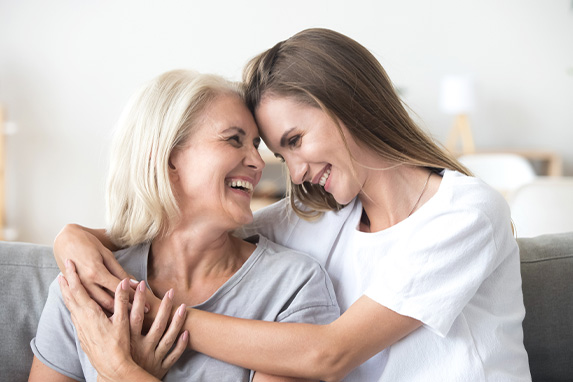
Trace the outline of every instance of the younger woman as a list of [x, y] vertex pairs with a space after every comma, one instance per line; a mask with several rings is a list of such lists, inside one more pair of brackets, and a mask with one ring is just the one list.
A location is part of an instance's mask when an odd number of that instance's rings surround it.
[[[522, 296], [518, 247], [513, 236], [509, 209], [502, 196], [468, 173], [452, 156], [445, 152], [415, 125], [403, 106], [383, 68], [365, 48], [352, 39], [331, 30], [311, 29], [301, 32], [254, 58], [244, 72], [248, 103], [268, 147], [287, 164], [292, 181], [289, 198], [259, 212], [244, 235], [257, 231], [282, 244], [308, 253], [325, 266], [333, 282], [343, 315], [329, 325], [281, 324], [239, 320], [189, 309], [185, 325], [193, 349], [235, 364], [265, 372], [329, 380], [368, 381], [530, 381], [527, 355], [523, 343], [522, 321], [525, 313]], [[58, 259], [72, 258], [77, 262], [81, 280], [96, 299], [99, 284], [113, 288], [119, 280], [103, 270], [104, 263], [116, 276], [125, 277], [102, 245], [81, 238], [88, 234], [79, 227], [67, 227], [55, 242]], [[102, 274], [95, 279], [81, 274], [93, 266]], [[106, 241], [102, 232], [89, 231]], [[98, 298], [101, 303], [111, 304], [108, 298]], [[69, 251], [75, 245], [82, 250]]]

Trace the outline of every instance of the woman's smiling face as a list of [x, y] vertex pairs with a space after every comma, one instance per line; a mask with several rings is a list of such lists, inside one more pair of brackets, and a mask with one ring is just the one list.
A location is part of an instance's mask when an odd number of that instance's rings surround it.
[[207, 108], [184, 147], [173, 152], [171, 156], [171, 163], [174, 168], [171, 172], [171, 182], [184, 219], [202, 218], [218, 222], [226, 229], [232, 229], [252, 221], [252, 214], [250, 204], [253, 190], [260, 179], [264, 163], [257, 149], [260, 142], [258, 130], [253, 118], [243, 101], [237, 95], [225, 94], [217, 97]]
[[360, 193], [365, 180], [366, 172], [359, 166], [354, 166], [349, 154], [349, 149], [354, 158], [360, 162], [361, 151], [342, 123], [340, 123], [348, 146], [347, 148], [334, 121], [321, 109], [297, 102], [291, 98], [270, 96], [264, 96], [255, 113], [257, 122], [263, 138], [268, 147], [274, 152], [276, 156], [285, 161], [288, 167], [293, 183], [300, 184], [307, 182], [323, 186], [325, 190], [331, 194], [339, 204], [347, 204]]

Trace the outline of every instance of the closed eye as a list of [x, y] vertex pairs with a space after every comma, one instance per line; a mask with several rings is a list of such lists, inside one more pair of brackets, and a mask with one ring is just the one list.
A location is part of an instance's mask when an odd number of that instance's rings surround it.
[[283, 156], [277, 153], [274, 154], [274, 155], [281, 163], [285, 163], [285, 161], [283, 157], [281, 157]]
[[253, 142], [254, 147], [258, 150], [261, 142], [261, 138], [259, 137], [258, 137], [254, 139]]
[[241, 147], [242, 145], [242, 141], [240, 136], [238, 135], [234, 135], [228, 138], [227, 137], [227, 141], [236, 147]]
[[299, 134], [298, 134], [288, 139], [288, 146], [292, 148], [296, 147], [301, 144], [300, 143], [301, 139], [301, 135]]

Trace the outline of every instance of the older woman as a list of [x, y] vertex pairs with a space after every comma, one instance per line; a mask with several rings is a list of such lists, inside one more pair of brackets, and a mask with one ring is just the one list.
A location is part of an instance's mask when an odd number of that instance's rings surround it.
[[[288, 247], [304, 250], [325, 266], [334, 283], [342, 315], [329, 325], [284, 324], [236, 319], [188, 309], [185, 328], [189, 330], [192, 349], [260, 371], [327, 380], [368, 381], [531, 381], [527, 355], [523, 343], [522, 321], [525, 313], [522, 297], [518, 247], [512, 232], [509, 208], [501, 195], [472, 175], [419, 128], [410, 117], [381, 65], [365, 47], [341, 33], [323, 29], [306, 29], [255, 57], [244, 70], [248, 102], [268, 147], [287, 164], [291, 178], [291, 203], [281, 202], [259, 212], [249, 233], [259, 232]], [[116, 276], [125, 277], [100, 244], [82, 240], [82, 234], [70, 228], [63, 236], [56, 255], [76, 258], [82, 282], [94, 297], [98, 288], [91, 277], [82, 277], [81, 270], [102, 262], [100, 253]], [[82, 251], [60, 250], [64, 242], [77, 243]], [[118, 282], [111, 275], [99, 276], [105, 283], [115, 286]]]
[[[122, 117], [113, 145], [108, 184], [109, 238], [122, 250], [116, 253], [117, 260], [134, 278], [145, 281], [155, 295], [165, 296], [162, 312], [180, 304], [177, 317], [184, 317], [184, 306], [237, 317], [271, 321], [327, 323], [335, 319], [339, 313], [332, 287], [325, 270], [309, 257], [277, 245], [258, 235], [243, 240], [232, 235], [232, 231], [253, 220], [250, 204], [252, 191], [259, 181], [264, 164], [257, 150], [260, 140], [257, 127], [238, 87], [216, 76], [186, 71], [172, 71], [158, 77], [136, 94]], [[90, 342], [106, 342], [81, 329], [79, 338], [63, 300], [58, 284], [54, 281], [36, 335], [31, 344], [35, 357], [29, 381], [96, 380], [98, 362], [90, 363]], [[195, 380], [239, 381], [253, 379], [253, 372], [191, 351], [185, 352], [165, 376], [167, 370], [184, 347], [186, 338], [186, 333], [170, 359], [164, 351], [155, 362], [141, 361], [142, 366], [164, 381]], [[141, 343], [141, 325], [138, 333], [132, 331], [132, 353], [135, 359], [148, 359], [149, 341]], [[93, 317], [93, 326], [104, 325], [101, 315]], [[254, 380], [267, 380], [276, 378], [255, 373]], [[141, 313], [138, 297], [134, 303], [134, 312]], [[153, 326], [148, 336], [163, 331]], [[114, 341], [114, 333], [100, 332]], [[146, 287], [142, 282], [137, 288], [140, 294]], [[76, 320], [76, 324], [91, 325], [84, 320]], [[127, 287], [125, 280], [118, 288]], [[176, 326], [170, 333], [177, 333]]]

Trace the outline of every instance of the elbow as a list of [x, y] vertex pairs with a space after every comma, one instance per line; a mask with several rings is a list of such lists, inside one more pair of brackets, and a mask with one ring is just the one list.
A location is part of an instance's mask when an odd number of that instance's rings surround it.
[[316, 344], [316, 346], [312, 347], [311, 353], [308, 358], [311, 362], [311, 369], [314, 370], [314, 378], [320, 379], [321, 381], [330, 382], [341, 381], [358, 365], [353, 365], [350, 352], [341, 343], [330, 343], [326, 341], [325, 342]]

